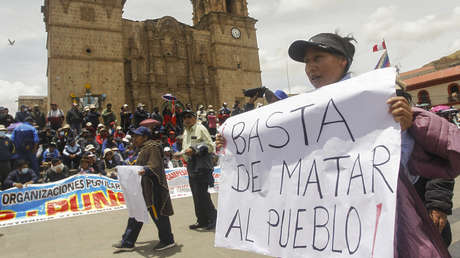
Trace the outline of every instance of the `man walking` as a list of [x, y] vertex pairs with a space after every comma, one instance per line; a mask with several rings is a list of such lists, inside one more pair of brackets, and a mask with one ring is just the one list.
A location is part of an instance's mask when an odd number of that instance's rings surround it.
[[[164, 170], [162, 148], [161, 143], [150, 140], [151, 134], [150, 128], [140, 127], [132, 132], [134, 138], [133, 143], [139, 150], [135, 165], [139, 166], [143, 166], [144, 170], [140, 171], [138, 175], [142, 176], [141, 182], [142, 190], [145, 202], [148, 208], [149, 213], [157, 227], [160, 242], [154, 248], [155, 251], [161, 251], [175, 246], [174, 237], [172, 233], [169, 217], [173, 215], [173, 210], [167, 182]], [[134, 249], [135, 243], [144, 224], [131, 217], [129, 218], [127, 227], [121, 241], [112, 246], [118, 249], [130, 251]]]
[[215, 148], [210, 135], [207, 129], [202, 124], [198, 123], [195, 113], [189, 109], [184, 112], [184, 124], [185, 130], [183, 136], [182, 151], [177, 155], [184, 155], [187, 162], [187, 169], [189, 177], [189, 182], [192, 193], [197, 221], [196, 223], [189, 226], [190, 229], [194, 229], [203, 228], [207, 230], [215, 229], [216, 223], [217, 212], [213, 204], [209, 193], [208, 192], [208, 186], [213, 185], [213, 179], [212, 174], [213, 170], [212, 155], [215, 149]]

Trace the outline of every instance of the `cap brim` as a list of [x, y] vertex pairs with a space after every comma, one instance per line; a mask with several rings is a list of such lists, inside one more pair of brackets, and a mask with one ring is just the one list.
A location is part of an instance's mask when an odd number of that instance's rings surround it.
[[317, 43], [309, 41], [302, 40], [298, 40], [294, 42], [293, 42], [289, 48], [288, 52], [290, 57], [294, 60], [300, 62], [304, 63], [305, 54], [307, 49], [311, 47], [315, 47], [324, 49], [324, 47], [319, 43]]

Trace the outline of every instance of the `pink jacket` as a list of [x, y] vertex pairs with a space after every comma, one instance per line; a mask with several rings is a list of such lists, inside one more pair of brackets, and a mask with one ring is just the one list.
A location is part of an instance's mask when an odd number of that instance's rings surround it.
[[[415, 145], [410, 159], [408, 165], [410, 172], [415, 175], [419, 175], [428, 178], [453, 178], [459, 175], [460, 171], [460, 131], [457, 127], [446, 120], [430, 112], [417, 108], [413, 108], [414, 118], [414, 123], [409, 132], [415, 140]], [[442, 240], [439, 232], [435, 227], [430, 218], [426, 209], [417, 194], [413, 186], [404, 174], [400, 171], [398, 182], [395, 237], [394, 245], [396, 258], [422, 258], [451, 257], [445, 245]]]

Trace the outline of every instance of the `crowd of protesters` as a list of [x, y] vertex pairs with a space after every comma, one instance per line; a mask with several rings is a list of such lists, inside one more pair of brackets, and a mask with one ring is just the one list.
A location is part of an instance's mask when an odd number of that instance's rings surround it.
[[233, 109], [228, 108], [227, 103], [223, 103], [221, 107], [216, 109], [211, 105], [198, 105], [195, 110], [191, 104], [176, 108], [166, 105], [160, 113], [160, 108], [154, 107], [151, 113], [147, 111], [144, 104], [139, 103], [133, 113], [127, 104], [121, 106], [118, 119], [110, 103], [106, 105], [102, 112], [94, 105], [82, 106], [75, 103], [66, 113], [59, 108], [57, 104], [51, 104], [48, 112], [44, 113], [37, 104], [31, 108], [23, 104], [13, 118], [6, 107], [0, 107], [0, 182], [2, 191], [11, 187], [21, 187], [31, 184], [51, 182], [63, 179], [73, 174], [82, 173], [98, 174], [114, 178], [118, 178], [114, 168], [118, 165], [130, 165], [135, 163], [136, 150], [132, 143], [132, 130], [144, 125], [152, 131], [152, 138], [161, 142], [163, 146], [164, 164], [165, 168], [186, 167], [186, 161], [182, 158], [177, 158], [174, 154], [180, 152], [182, 148], [183, 120], [183, 113], [191, 110], [196, 112], [198, 122], [205, 126], [214, 141], [219, 125], [223, 124], [228, 117], [253, 109], [256, 98], [253, 98], [241, 109], [239, 102], [235, 102]]

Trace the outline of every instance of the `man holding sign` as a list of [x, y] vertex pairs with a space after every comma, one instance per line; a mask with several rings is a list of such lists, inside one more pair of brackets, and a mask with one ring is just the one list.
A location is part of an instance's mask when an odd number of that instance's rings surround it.
[[[418, 143], [422, 139], [433, 142], [439, 142], [439, 135], [429, 134], [422, 130], [418, 118], [429, 119], [437, 123], [444, 123], [416, 110], [415, 122], [413, 127], [413, 113], [407, 101], [402, 97], [394, 97], [395, 73], [393, 69], [380, 70], [349, 80], [347, 73], [353, 59], [354, 49], [350, 38], [324, 32], [306, 41], [296, 41], [290, 46], [289, 54], [294, 60], [305, 63], [307, 76], [316, 88], [331, 85], [315, 92], [290, 98], [289, 103], [282, 101], [252, 112], [228, 120], [222, 131], [227, 143], [226, 155], [223, 161], [216, 242], [217, 246], [249, 250], [276, 256], [295, 257], [394, 257], [450, 257], [407, 177], [406, 173], [423, 173], [411, 160], [412, 149], [401, 149], [401, 137], [399, 131], [386, 112], [385, 101], [390, 106], [389, 111], [403, 132], [402, 141]], [[439, 154], [445, 164], [458, 169], [460, 145], [451, 137], [442, 141], [444, 149], [450, 146], [448, 153]], [[453, 177], [457, 174], [440, 171], [429, 176]], [[224, 144], [222, 137], [218, 137], [218, 147]], [[415, 143], [414, 151], [421, 148]], [[411, 127], [411, 135], [406, 132]], [[443, 130], [450, 130], [448, 125]]]

